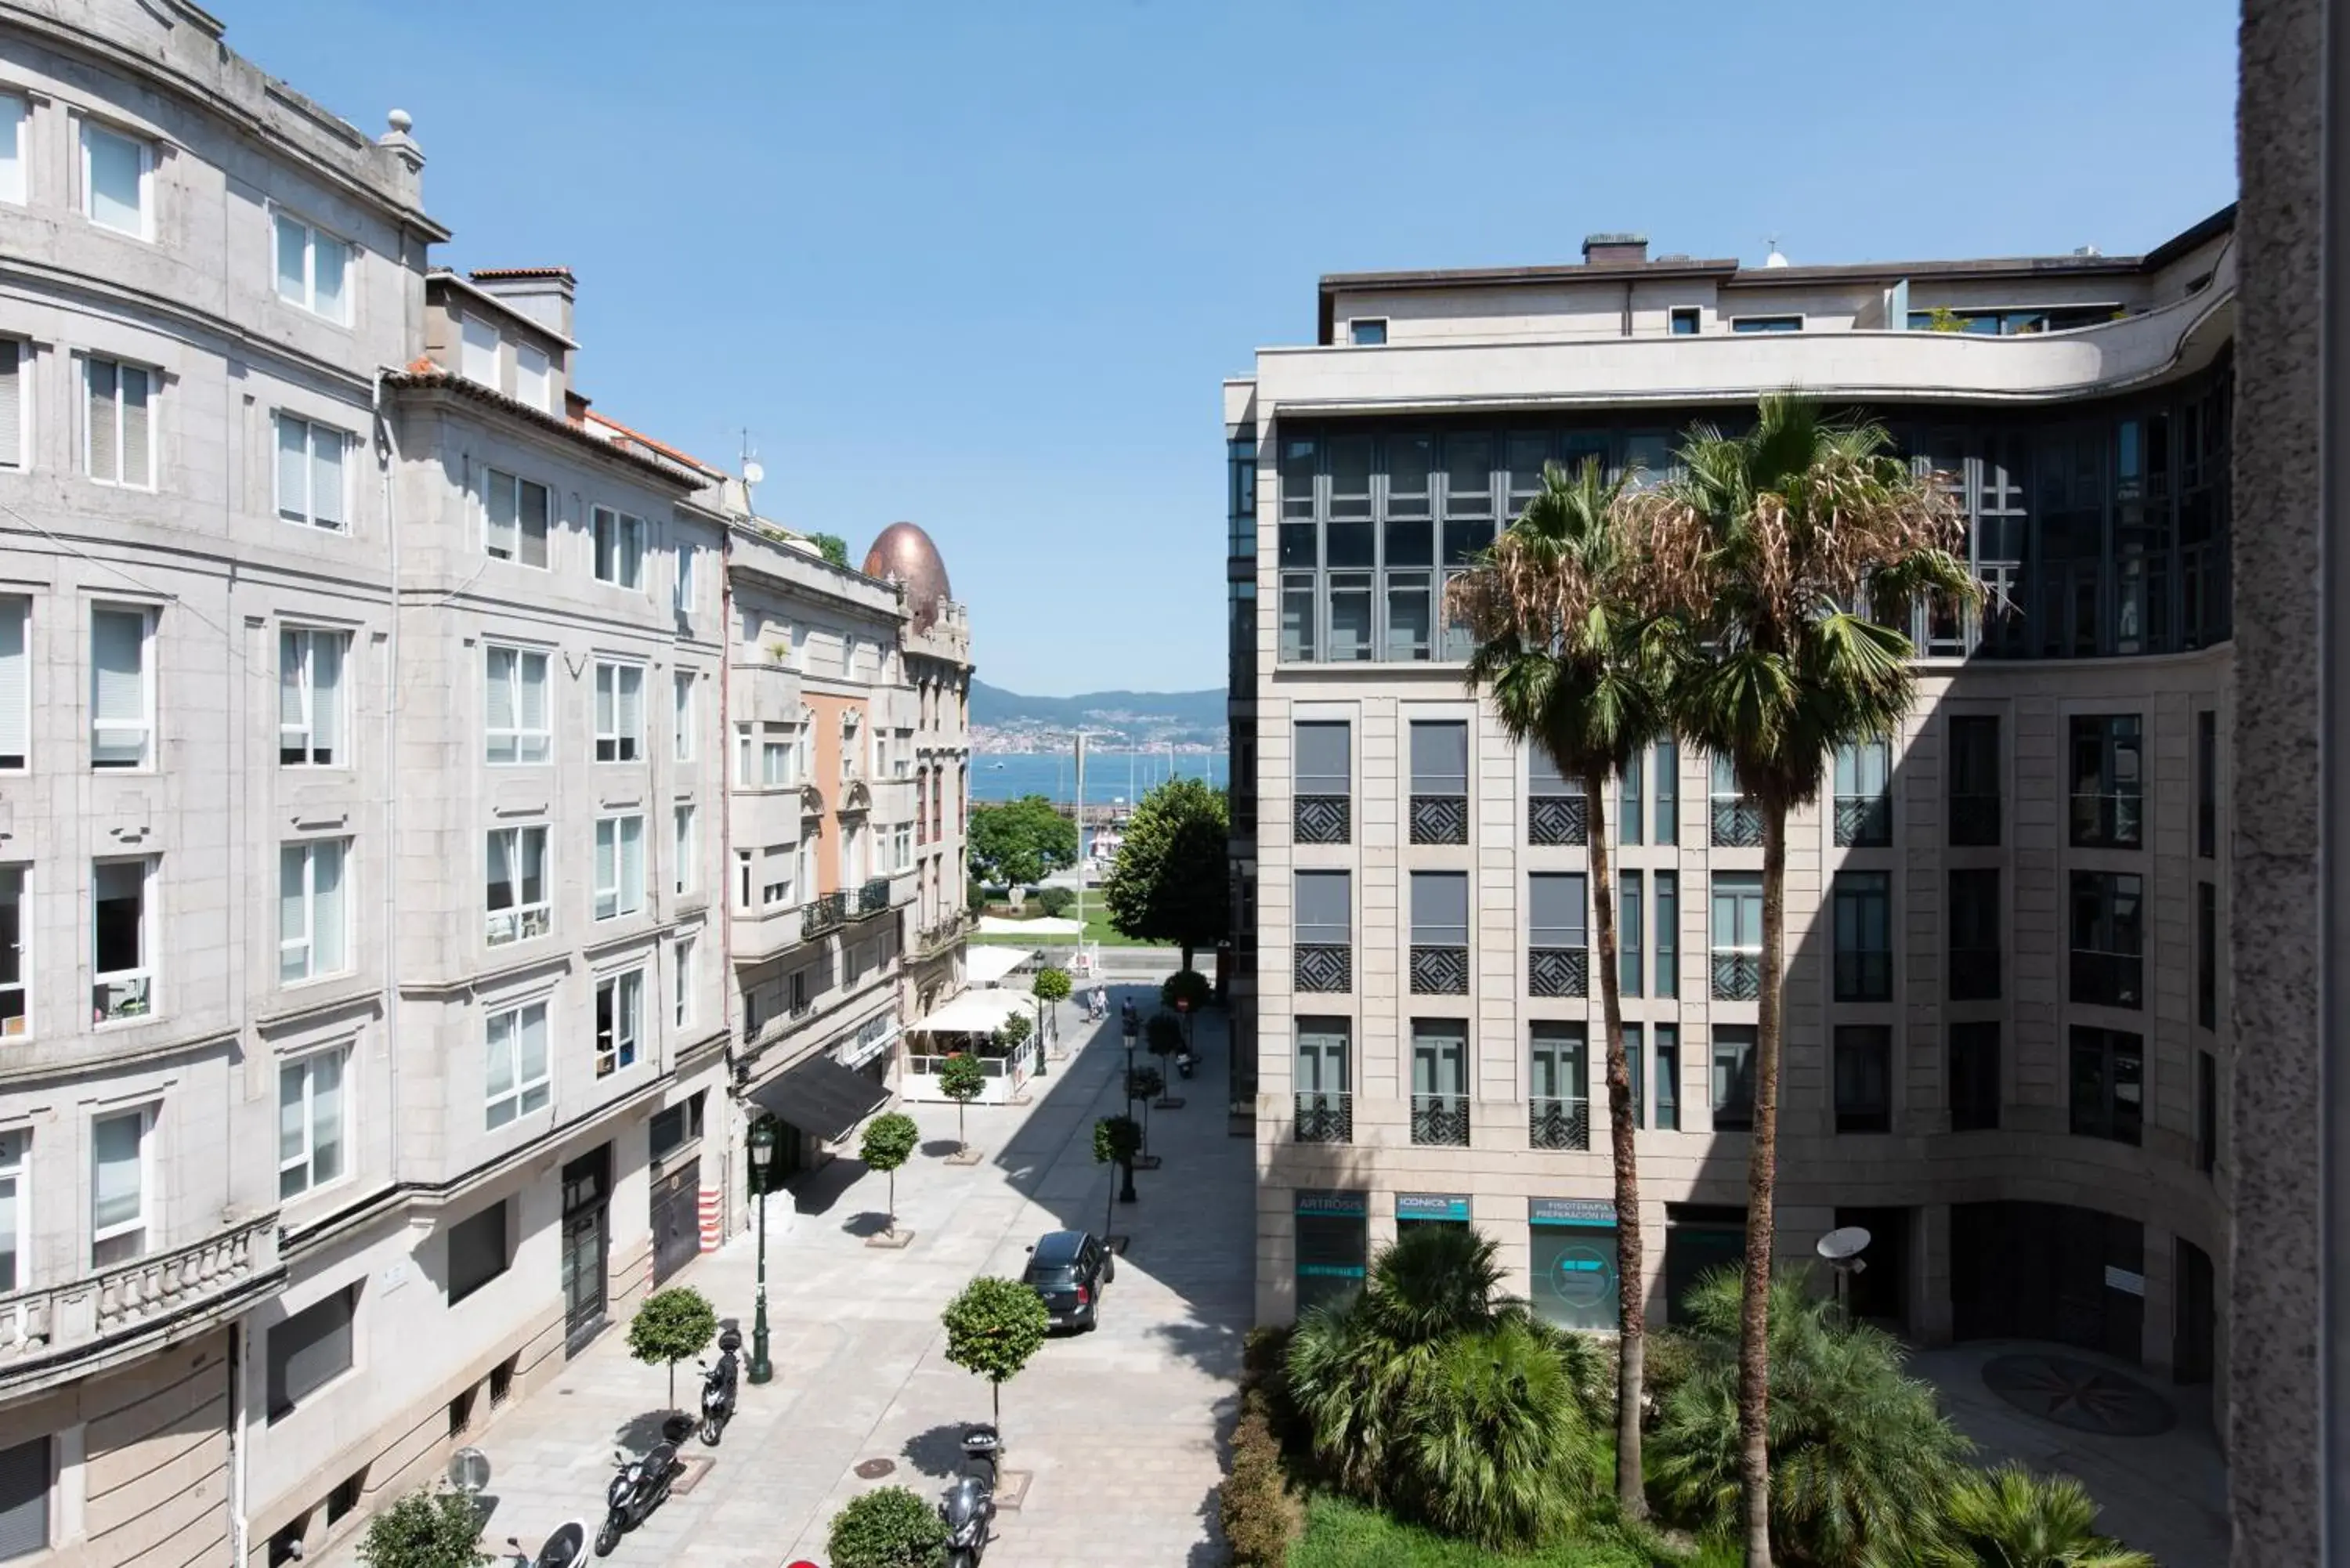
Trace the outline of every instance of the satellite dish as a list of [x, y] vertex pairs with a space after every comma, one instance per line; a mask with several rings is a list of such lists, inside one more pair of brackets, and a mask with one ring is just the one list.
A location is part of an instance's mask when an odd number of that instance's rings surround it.
[[743, 464], [742, 477], [745, 483], [754, 485], [764, 481], [764, 467], [754, 460], [747, 462]]
[[1819, 1256], [1835, 1266], [1842, 1267], [1856, 1258], [1871, 1243], [1871, 1234], [1866, 1228], [1855, 1226], [1834, 1230], [1820, 1239], [1815, 1249]]
[[486, 1488], [492, 1473], [488, 1457], [480, 1449], [469, 1446], [456, 1450], [450, 1459], [447, 1474], [450, 1485], [468, 1495], [477, 1495]]

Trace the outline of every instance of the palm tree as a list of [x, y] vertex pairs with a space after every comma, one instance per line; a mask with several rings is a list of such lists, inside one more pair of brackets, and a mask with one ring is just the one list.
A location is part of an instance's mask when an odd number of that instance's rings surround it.
[[1570, 1522], [1593, 1490], [1591, 1454], [1578, 1391], [1567, 1363], [1532, 1322], [1520, 1316], [1446, 1339], [1430, 1360], [1407, 1402], [1402, 1440], [1409, 1510], [1440, 1531], [1495, 1549], [1542, 1542]]
[[1607, 784], [1665, 728], [1656, 641], [1630, 604], [1635, 544], [1618, 519], [1624, 482], [1606, 480], [1596, 459], [1586, 459], [1574, 474], [1546, 465], [1543, 490], [1453, 589], [1453, 607], [1476, 639], [1467, 675], [1470, 689], [1487, 692], [1499, 722], [1516, 743], [1540, 745], [1565, 777], [1580, 781], [1586, 809], [1586, 840], [1595, 901], [1618, 1253], [1617, 1496], [1626, 1517], [1646, 1517], [1641, 1450], [1645, 1275], [1630, 1078], [1623, 1042], [1617, 913], [1606, 817]]
[[1944, 1506], [1947, 1523], [1958, 1541], [1929, 1559], [1935, 1568], [2157, 1568], [2152, 1556], [2120, 1546], [2095, 1532], [2097, 1507], [2079, 1482], [2068, 1477], [2040, 1478], [2012, 1463], [1988, 1473], [1969, 1476], [1954, 1486]]
[[1971, 607], [1980, 590], [1957, 552], [1961, 526], [1957, 506], [1933, 479], [1890, 452], [1890, 436], [1875, 423], [1826, 420], [1814, 402], [1783, 393], [1762, 399], [1753, 426], [1736, 437], [1701, 424], [1683, 441], [1675, 477], [1626, 503], [1643, 545], [1639, 557], [1645, 604], [1678, 615], [1687, 638], [1669, 696], [1676, 726], [1686, 738], [1731, 763], [1740, 788], [1760, 808], [1763, 857], [1762, 951], [1750, 1155], [1739, 1399], [1747, 1568], [1769, 1566], [1768, 1322], [1783, 1009], [1786, 828], [1789, 813], [1817, 797], [1828, 753], [1841, 745], [1894, 736], [1914, 701], [1913, 646], [1904, 633], [1851, 607], [1902, 612], [1921, 594]]

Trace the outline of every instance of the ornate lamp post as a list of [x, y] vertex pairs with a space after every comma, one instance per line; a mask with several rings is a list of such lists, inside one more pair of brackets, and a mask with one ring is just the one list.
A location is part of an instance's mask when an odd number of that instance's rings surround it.
[[771, 1380], [774, 1372], [769, 1356], [770, 1338], [767, 1311], [764, 1201], [769, 1183], [768, 1172], [775, 1152], [776, 1133], [772, 1120], [764, 1116], [751, 1127], [748, 1139], [750, 1158], [757, 1189], [757, 1219], [760, 1231], [756, 1270], [756, 1298], [752, 1356], [747, 1372], [749, 1383], [763, 1386]]

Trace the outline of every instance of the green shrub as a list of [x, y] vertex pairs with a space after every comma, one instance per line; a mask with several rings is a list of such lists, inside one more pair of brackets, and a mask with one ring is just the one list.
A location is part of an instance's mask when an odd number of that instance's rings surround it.
[[1643, 1386], [1648, 1403], [1643, 1425], [1650, 1427], [1673, 1393], [1696, 1370], [1700, 1353], [1697, 1345], [1687, 1333], [1677, 1327], [1651, 1328], [1645, 1336]]
[[643, 1300], [629, 1326], [626, 1342], [631, 1357], [648, 1365], [664, 1365], [669, 1372], [670, 1406], [675, 1407], [675, 1367], [678, 1361], [701, 1355], [717, 1336], [719, 1325], [712, 1303], [692, 1287], [679, 1286], [655, 1292]]
[[2154, 1559], [2095, 1534], [2098, 1508], [2081, 1483], [2070, 1477], [2038, 1477], [2018, 1465], [2009, 1464], [1989, 1472], [1968, 1475], [1953, 1488], [1946, 1502], [1946, 1522], [1954, 1541], [1930, 1559], [1935, 1568], [2158, 1568]]
[[1219, 1491], [1219, 1512], [1233, 1563], [1241, 1568], [1282, 1568], [1302, 1521], [1302, 1511], [1289, 1492], [1283, 1469], [1281, 1449], [1265, 1410], [1263, 1390], [1253, 1390], [1243, 1396], [1242, 1417], [1233, 1435], [1231, 1472]]
[[945, 1526], [930, 1502], [906, 1487], [893, 1485], [856, 1496], [833, 1521], [827, 1538], [827, 1554], [832, 1568], [941, 1568], [946, 1559], [947, 1533]]
[[1073, 890], [1059, 887], [1045, 887], [1037, 891], [1035, 901], [1045, 916], [1059, 918], [1075, 906], [1076, 898]]
[[1171, 1010], [1176, 1009], [1179, 1001], [1188, 1002], [1190, 1010], [1195, 1012], [1207, 1006], [1212, 998], [1213, 991], [1211, 982], [1196, 970], [1183, 969], [1172, 974], [1162, 983], [1161, 993], [1162, 1005]]
[[477, 1547], [484, 1521], [473, 1499], [458, 1491], [439, 1488], [410, 1493], [371, 1517], [358, 1549], [358, 1557], [369, 1568], [480, 1568], [493, 1561]]
[[1072, 994], [1073, 985], [1068, 971], [1057, 967], [1048, 966], [1039, 970], [1034, 979], [1032, 989], [1035, 995], [1047, 1002], [1057, 1002], [1067, 999]]

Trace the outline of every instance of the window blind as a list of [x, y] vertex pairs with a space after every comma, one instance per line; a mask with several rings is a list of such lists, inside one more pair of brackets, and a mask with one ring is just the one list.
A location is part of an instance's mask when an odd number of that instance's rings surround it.
[[308, 514], [307, 422], [282, 412], [277, 419], [277, 500], [280, 515], [290, 520], [307, 521]]
[[127, 367], [120, 369], [122, 483], [142, 487], [151, 484], [151, 450], [149, 417], [150, 375], [143, 369]]
[[[15, 339], [0, 339], [0, 467], [23, 467], [24, 461], [21, 380], [21, 363], [24, 345]], [[6, 126], [5, 101], [0, 101], [0, 126]]]
[[322, 315], [339, 322], [345, 318], [345, 279], [351, 251], [345, 244], [322, 234], [311, 234], [313, 299], [313, 308]]
[[0, 767], [23, 767], [29, 748], [29, 666], [27, 645], [29, 601], [20, 598], [0, 598]]
[[120, 413], [119, 369], [113, 361], [93, 358], [86, 362], [87, 400], [86, 404], [87, 472], [91, 478], [109, 482], [118, 482], [120, 473], [118, 448]]
[[517, 671], [518, 656], [514, 650], [493, 647], [487, 650], [484, 700], [485, 727], [494, 732], [510, 731], [515, 727]]
[[485, 545], [491, 554], [512, 559], [516, 552], [515, 482], [512, 476], [490, 469], [484, 476]]
[[1529, 926], [1531, 946], [1544, 948], [1580, 949], [1586, 946], [1586, 881], [1582, 874], [1531, 873]]
[[40, 1553], [49, 1548], [49, 1500], [52, 1480], [51, 1439], [46, 1436], [0, 1449], [0, 1561], [10, 1561]]
[[318, 526], [339, 529], [345, 521], [345, 482], [344, 477], [345, 439], [341, 432], [324, 426], [309, 426], [311, 443], [309, 500], [310, 519]]
[[358, 1289], [354, 1285], [292, 1316], [267, 1331], [267, 1415], [272, 1422], [290, 1413], [300, 1400], [352, 1366], [352, 1318]]
[[145, 1129], [144, 1112], [100, 1118], [92, 1127], [93, 1167], [92, 1221], [95, 1229], [104, 1230], [138, 1221], [143, 1213], [141, 1185], [141, 1148]]
[[99, 740], [98, 748], [101, 756], [113, 761], [136, 761], [142, 753], [146, 707], [143, 660], [146, 623], [143, 612], [99, 609], [92, 615], [93, 717], [99, 726], [139, 728], [140, 738], [130, 742]]

